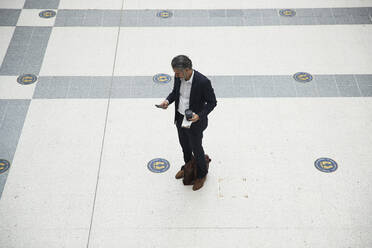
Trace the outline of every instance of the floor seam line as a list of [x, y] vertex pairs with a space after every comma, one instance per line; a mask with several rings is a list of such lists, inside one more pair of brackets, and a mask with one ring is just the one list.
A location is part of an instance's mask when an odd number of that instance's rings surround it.
[[86, 247], [89, 248], [92, 228], [95, 210], [95, 206], [96, 202], [99, 179], [101, 168], [103, 152], [104, 145], [107, 126], [109, 108], [111, 99], [112, 86], [114, 78], [116, 64], [118, 47], [119, 45], [120, 34], [122, 18], [123, 14], [124, 0], [123, 0], [120, 12], [120, 18], [118, 27], [118, 31], [117, 35], [115, 53], [113, 67], [111, 78], [111, 82], [110, 84], [108, 101], [106, 110], [105, 127], [104, 125], [103, 137], [101, 145], [101, 150], [99, 164], [96, 184], [94, 196], [92, 211], [91, 219], [90, 223], [88, 236], [87, 245]]

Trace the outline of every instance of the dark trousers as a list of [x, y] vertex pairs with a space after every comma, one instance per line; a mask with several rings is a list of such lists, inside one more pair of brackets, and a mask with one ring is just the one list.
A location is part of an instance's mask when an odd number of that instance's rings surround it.
[[[182, 148], [185, 163], [189, 162], [192, 157], [192, 152], [196, 160], [197, 168], [197, 172], [198, 178], [204, 177], [208, 172], [206, 165], [204, 149], [203, 150], [202, 144], [203, 132], [206, 128], [206, 126], [201, 126], [200, 123], [196, 124], [197, 122], [193, 123], [190, 128], [182, 128], [181, 126], [184, 116], [177, 111], [176, 112], [176, 125], [178, 133], [179, 141]], [[181, 169], [185, 168], [183, 165]]]

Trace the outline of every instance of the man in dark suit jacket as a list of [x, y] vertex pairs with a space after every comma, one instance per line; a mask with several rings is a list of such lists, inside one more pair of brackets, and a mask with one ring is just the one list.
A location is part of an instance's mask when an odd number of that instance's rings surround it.
[[[175, 117], [174, 122], [176, 125], [178, 133], [179, 141], [183, 151], [184, 159], [185, 163], [189, 162], [192, 158], [192, 152], [196, 160], [198, 176], [193, 186], [193, 190], [198, 190], [203, 186], [208, 170], [206, 166], [205, 155], [202, 145], [203, 131], [208, 127], [208, 114], [214, 109], [217, 104], [216, 98], [210, 80], [198, 71], [192, 69], [192, 63], [190, 59], [182, 54], [173, 58], [171, 65], [175, 73], [173, 89], [164, 102], [160, 104], [162, 108], [166, 109], [170, 103], [175, 102]], [[193, 111], [192, 123], [189, 128], [182, 127], [182, 122], [184, 121], [185, 109], [189, 109]], [[176, 175], [177, 180], [185, 175], [183, 171], [184, 166], [182, 166], [180, 171]]]

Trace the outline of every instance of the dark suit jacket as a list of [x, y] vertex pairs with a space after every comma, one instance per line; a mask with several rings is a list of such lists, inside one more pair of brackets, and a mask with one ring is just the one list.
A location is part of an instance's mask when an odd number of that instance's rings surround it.
[[[217, 104], [216, 98], [210, 80], [198, 71], [194, 70], [194, 73], [190, 95], [189, 105], [189, 109], [190, 109], [199, 116], [199, 120], [191, 125], [199, 128], [205, 129], [208, 124], [208, 120], [207, 115], [214, 109]], [[172, 91], [166, 99], [168, 100], [170, 104], [175, 101], [175, 115], [178, 110], [179, 102], [181, 81], [180, 78], [174, 77], [174, 86]], [[176, 124], [176, 115], [174, 120]]]

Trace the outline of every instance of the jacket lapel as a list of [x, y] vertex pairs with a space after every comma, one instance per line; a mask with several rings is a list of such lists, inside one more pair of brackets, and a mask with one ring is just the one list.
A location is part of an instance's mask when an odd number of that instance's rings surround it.
[[195, 69], [194, 71], [194, 75], [193, 77], [191, 89], [190, 93], [189, 106], [191, 108], [193, 102], [192, 102], [195, 89], [197, 80], [196, 81], [197, 75], [197, 73]]
[[176, 85], [176, 92], [178, 96], [180, 95], [180, 91], [181, 81], [178, 77], [175, 81]]

